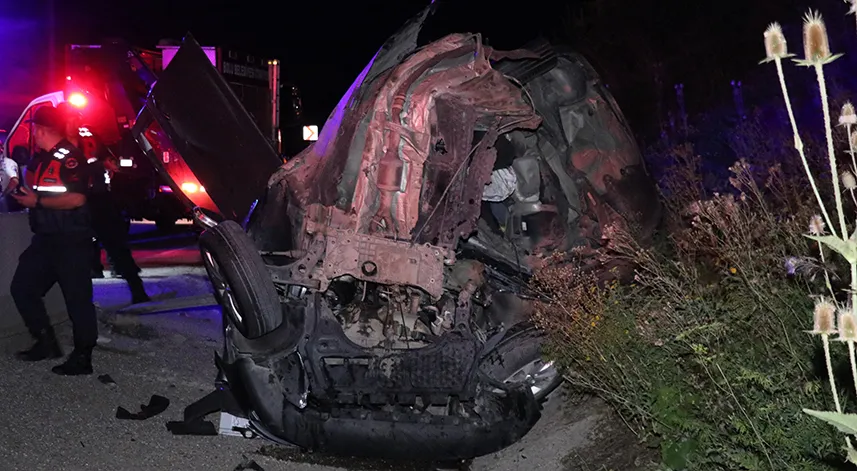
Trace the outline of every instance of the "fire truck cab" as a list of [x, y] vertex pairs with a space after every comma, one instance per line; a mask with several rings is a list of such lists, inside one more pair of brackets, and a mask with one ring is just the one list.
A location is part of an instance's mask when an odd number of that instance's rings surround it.
[[[55, 107], [60, 103], [65, 102], [65, 92], [59, 91], [40, 96], [30, 102], [22, 114], [15, 122], [6, 138], [5, 147], [5, 158], [13, 158], [14, 154], [13, 149], [20, 146], [27, 150], [28, 155], [32, 155], [35, 149], [30, 138], [31, 132], [31, 125], [25, 121], [32, 118], [36, 110], [42, 107], [47, 106]], [[81, 98], [76, 96], [70, 103], [79, 102]], [[21, 166], [24, 162], [16, 162]]]
[[[198, 197], [206, 191], [189, 172], [189, 180], [176, 182], [163, 176], [165, 170], [173, 174], [173, 167], [182, 167], [181, 157], [166, 151], [159, 155], [162, 165], [155, 165], [141, 151], [131, 132], [137, 118], [157, 77], [168, 65], [178, 49], [177, 45], [161, 44], [154, 50], [134, 48], [120, 40], [109, 40], [100, 45], [69, 45], [66, 51], [66, 64], [62, 90], [47, 94], [32, 100], [10, 130], [5, 147], [5, 157], [33, 155], [34, 150], [27, 121], [39, 107], [67, 102], [81, 114], [82, 137], [96, 137], [99, 144], [117, 159], [120, 170], [112, 179], [113, 194], [128, 219], [149, 219], [163, 228], [172, 226], [177, 220], [191, 216], [187, 197]], [[280, 152], [280, 61], [264, 59], [220, 48], [206, 47], [205, 52], [215, 70], [225, 78], [235, 96], [253, 117], [256, 124], [276, 151]], [[81, 146], [89, 158], [95, 155], [95, 140], [83, 138]], [[291, 109], [299, 101], [296, 88], [290, 86]], [[298, 116], [301, 110], [295, 109], [289, 114]]]

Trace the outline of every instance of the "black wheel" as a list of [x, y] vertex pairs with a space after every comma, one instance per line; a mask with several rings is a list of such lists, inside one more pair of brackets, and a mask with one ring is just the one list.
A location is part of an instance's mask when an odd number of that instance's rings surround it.
[[215, 292], [215, 296], [223, 310], [224, 314], [244, 337], [251, 339], [267, 334], [279, 326], [282, 321], [282, 311], [278, 294], [262, 259], [252, 241], [239, 225], [233, 221], [225, 221], [203, 232], [199, 239], [202, 258]]
[[553, 362], [544, 358], [542, 352], [542, 347], [545, 341], [545, 334], [530, 324], [523, 323], [512, 327], [501, 341], [483, 362], [482, 369], [493, 379], [507, 384], [522, 383], [528, 384], [536, 400], [540, 402], [545, 400], [564, 381], [561, 373]]

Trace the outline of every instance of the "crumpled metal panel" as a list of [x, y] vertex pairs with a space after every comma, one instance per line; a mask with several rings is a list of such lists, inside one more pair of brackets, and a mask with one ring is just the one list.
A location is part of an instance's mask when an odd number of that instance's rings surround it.
[[[517, 127], [533, 129], [541, 120], [523, 98], [521, 90], [492, 69], [478, 35], [453, 34], [435, 42], [416, 52], [388, 73], [382, 75], [377, 86], [372, 85], [371, 102], [356, 104], [342, 121], [341, 127], [351, 127], [339, 135], [337, 145], [327, 147], [324, 155], [319, 154], [318, 144], [296, 157], [286, 172], [290, 187], [304, 205], [319, 203], [329, 206], [333, 201], [312, 188], [331, 176], [334, 164], [340, 170], [345, 168], [345, 161], [351, 157], [341, 150], [349, 136], [351, 150], [360, 149], [361, 160], [350, 204], [336, 204], [349, 219], [348, 225], [336, 227], [399, 240], [412, 239], [425, 202], [422, 198], [424, 164], [431, 154], [431, 129], [443, 129], [445, 123], [437, 121], [433, 110], [438, 99], [448, 97], [475, 112], [477, 121], [495, 123], [510, 129]], [[467, 181], [474, 185], [487, 184], [490, 168], [488, 174]], [[360, 139], [356, 130], [362, 121], [366, 131]], [[463, 152], [469, 154], [471, 142], [466, 142]], [[473, 204], [478, 209], [480, 199], [475, 197]], [[320, 163], [329, 159], [336, 159], [337, 163]], [[479, 209], [471, 212], [475, 221]]]
[[468, 168], [467, 178], [463, 187], [460, 210], [451, 212], [454, 218], [450, 223], [455, 223], [454, 231], [442, 241], [444, 246], [454, 247], [459, 237], [466, 237], [476, 229], [476, 224], [481, 211], [481, 198], [485, 183], [490, 182], [490, 176], [497, 156], [497, 152], [494, 146], [498, 136], [497, 128], [491, 128], [482, 139], [482, 143], [476, 151], [471, 164]]
[[[453, 232], [458, 221], [454, 220], [462, 206], [462, 190], [468, 178], [468, 161], [470, 154], [476, 115], [473, 109], [459, 102], [442, 98], [437, 100], [434, 111], [434, 119], [439, 123], [445, 124], [437, 130], [437, 137], [431, 158], [426, 164], [422, 192], [422, 204], [418, 230], [415, 236], [417, 242], [448, 246], [453, 237]], [[474, 179], [471, 184], [479, 186], [479, 179]]]
[[356, 233], [351, 230], [342, 230], [310, 224], [307, 228], [308, 232], [325, 234], [325, 249], [320, 278], [322, 292], [326, 289], [331, 280], [346, 275], [365, 281], [383, 284], [403, 284], [422, 288], [436, 300], [443, 295], [443, 266], [447, 251], [441, 248], [428, 245], [416, 245], [403, 241], [398, 241]]
[[[435, 102], [440, 96], [451, 95], [457, 101], [472, 108], [480, 115], [521, 117], [521, 124], [532, 123], [536, 126], [539, 121], [531, 107], [523, 102], [520, 91], [498, 73], [491, 68], [478, 36], [456, 34], [448, 36], [416, 53], [392, 71], [390, 78], [379, 91], [374, 101], [375, 116], [369, 127], [360, 173], [368, 177], [357, 180], [352, 207], [357, 214], [357, 230], [405, 239], [412, 235], [419, 217], [420, 201], [423, 178], [423, 166], [430, 152], [430, 136], [425, 132], [435, 126], [442, 128], [443, 123], [433, 123], [430, 115]], [[389, 176], [380, 172], [398, 161], [405, 169], [397, 180], [379, 181], [378, 177]], [[438, 71], [431, 69], [437, 64]], [[473, 184], [488, 181], [484, 179]]]

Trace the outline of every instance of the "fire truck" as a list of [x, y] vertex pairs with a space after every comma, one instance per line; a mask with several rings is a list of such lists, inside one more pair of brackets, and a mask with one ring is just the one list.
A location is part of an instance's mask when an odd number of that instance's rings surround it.
[[[6, 156], [32, 155], [34, 149], [27, 120], [40, 107], [66, 102], [80, 112], [82, 121], [81, 136], [96, 136], [100, 146], [118, 159], [120, 169], [111, 180], [112, 192], [129, 220], [152, 220], [161, 228], [170, 228], [178, 220], [189, 216], [187, 208], [176, 195], [180, 192], [187, 194], [206, 192], [204, 188], [193, 181], [170, 183], [141, 151], [130, 132], [135, 120], [160, 72], [167, 67], [179, 48], [178, 42], [163, 41], [153, 49], [133, 47], [121, 40], [111, 39], [97, 45], [67, 45], [65, 52], [65, 75], [61, 89], [32, 100], [9, 131], [5, 146]], [[267, 59], [220, 47], [203, 47], [212, 65], [226, 81], [230, 88], [278, 154], [282, 155], [281, 115], [289, 126], [301, 119], [301, 104], [298, 88], [281, 80], [281, 63], [275, 59]], [[165, 152], [160, 156], [164, 167], [182, 167], [181, 157]], [[92, 154], [95, 150], [84, 148], [84, 152]], [[85, 145], [94, 142], [84, 138]], [[281, 102], [287, 105], [281, 110]]]

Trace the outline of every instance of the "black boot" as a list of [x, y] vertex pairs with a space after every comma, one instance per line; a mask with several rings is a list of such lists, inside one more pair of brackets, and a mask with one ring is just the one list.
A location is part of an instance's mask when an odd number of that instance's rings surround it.
[[16, 353], [17, 358], [23, 361], [40, 361], [48, 359], [54, 359], [63, 357], [63, 353], [52, 328], [49, 327], [34, 335], [36, 342], [30, 349]]
[[65, 362], [52, 368], [52, 372], [65, 376], [88, 375], [93, 373], [92, 363], [91, 359], [92, 355], [92, 348], [80, 349], [76, 348], [68, 357]]
[[126, 279], [132, 295], [132, 304], [146, 303], [151, 301], [150, 297], [146, 293], [142, 280], [138, 276], [134, 276]]

